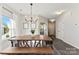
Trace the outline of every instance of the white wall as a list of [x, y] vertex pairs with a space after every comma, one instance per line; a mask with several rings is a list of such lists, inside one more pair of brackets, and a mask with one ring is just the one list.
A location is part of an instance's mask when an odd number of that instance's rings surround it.
[[78, 6], [73, 8], [72, 8], [67, 11], [59, 17], [56, 21], [56, 38], [58, 38], [71, 45], [79, 49], [79, 7]]
[[[1, 35], [1, 29], [2, 31], [1, 26], [1, 20], [0, 21], [0, 39], [2, 38]], [[0, 51], [1, 49], [1, 40], [0, 41]], [[1, 5], [0, 7], [0, 15], [1, 13]], [[0, 18], [1, 19], [1, 15]]]
[[18, 35], [23, 35], [23, 26], [24, 16], [20, 15], [17, 15], [16, 24], [16, 32], [15, 36]]

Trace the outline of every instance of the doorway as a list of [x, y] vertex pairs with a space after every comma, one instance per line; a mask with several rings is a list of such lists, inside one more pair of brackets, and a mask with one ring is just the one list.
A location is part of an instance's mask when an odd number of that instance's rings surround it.
[[50, 22], [52, 21], [48, 21], [48, 35], [51, 36], [56, 37], [56, 21]]

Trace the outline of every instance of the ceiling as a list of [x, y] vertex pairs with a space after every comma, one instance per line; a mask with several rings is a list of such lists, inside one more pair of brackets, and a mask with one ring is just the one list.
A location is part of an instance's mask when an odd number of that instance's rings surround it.
[[[74, 6], [78, 4], [74, 4], [62, 3], [33, 3], [32, 10], [33, 15], [36, 15], [34, 16], [38, 15], [48, 18], [48, 19], [57, 18], [60, 14], [59, 15], [55, 13], [58, 11], [64, 10], [65, 11]], [[30, 3], [7, 3], [9, 4], [5, 4], [10, 7], [17, 12], [19, 12], [21, 14], [26, 15], [24, 16], [29, 15], [30, 15], [31, 10]]]

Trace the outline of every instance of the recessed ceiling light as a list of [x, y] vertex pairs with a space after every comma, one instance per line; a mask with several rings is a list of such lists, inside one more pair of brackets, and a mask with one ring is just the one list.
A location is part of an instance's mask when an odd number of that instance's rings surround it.
[[59, 15], [63, 13], [64, 11], [65, 10], [61, 10], [54, 13], [58, 15]]

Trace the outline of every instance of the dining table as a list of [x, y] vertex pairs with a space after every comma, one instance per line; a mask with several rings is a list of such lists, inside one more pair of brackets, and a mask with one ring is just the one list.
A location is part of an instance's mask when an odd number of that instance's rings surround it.
[[[31, 35], [15, 36], [10, 39], [8, 39], [11, 42], [12, 47], [15, 46], [15, 43], [14, 42], [17, 42], [17, 46], [19, 46], [20, 47], [20, 45], [22, 45], [22, 43], [25, 44], [26, 46], [28, 46], [28, 47], [32, 47], [33, 43], [34, 42], [34, 45], [38, 42], [38, 44], [37, 45], [41, 44], [43, 47], [45, 44], [44, 44], [46, 41], [49, 41], [50, 42], [53, 40], [49, 37], [47, 35], [35, 35], [35, 36], [31, 36]], [[30, 46], [29, 45], [28, 42], [30, 42]], [[23, 46], [21, 46], [22, 48]], [[35, 42], [34, 41], [35, 41]]]
[[[29, 35], [23, 35], [19, 36], [15, 36], [8, 39], [8, 41], [12, 42], [11, 43], [11, 47], [8, 48], [3, 50], [4, 51], [0, 51], [0, 54], [10, 54], [8, 55], [12, 54], [10, 55], [23, 54], [52, 54], [53, 50], [51, 47], [52, 45], [47, 46], [46, 43], [47, 41], [51, 42], [53, 40], [49, 37], [47, 36], [49, 35], [33, 35], [35, 36]], [[30, 41], [30, 45], [29, 43]]]

